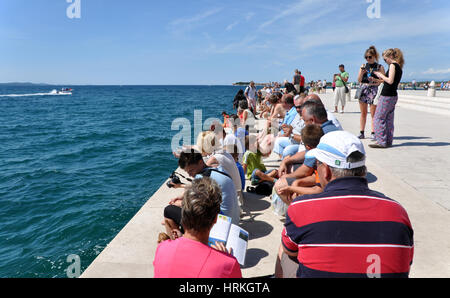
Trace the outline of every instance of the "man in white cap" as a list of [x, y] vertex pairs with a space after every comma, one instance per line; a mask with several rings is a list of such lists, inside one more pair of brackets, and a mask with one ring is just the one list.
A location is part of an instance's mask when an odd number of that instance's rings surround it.
[[287, 210], [285, 227], [282, 233], [282, 241], [284, 253], [281, 260], [282, 271], [291, 272], [293, 267], [297, 267], [297, 277], [408, 277], [413, 258], [413, 230], [407, 213], [400, 204], [378, 192], [369, 189], [366, 177], [365, 152], [363, 145], [357, 137], [346, 131], [335, 131], [324, 135], [316, 149], [310, 150], [307, 154], [307, 158], [315, 158], [317, 170], [324, 191], [319, 194], [301, 196], [294, 200]]

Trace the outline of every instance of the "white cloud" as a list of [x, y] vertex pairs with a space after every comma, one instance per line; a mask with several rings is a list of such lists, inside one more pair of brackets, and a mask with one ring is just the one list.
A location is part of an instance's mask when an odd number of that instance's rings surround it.
[[[350, 22], [342, 26], [337, 27], [335, 23], [327, 27], [322, 27], [320, 35], [314, 31], [309, 34], [303, 36], [300, 45], [300, 49], [305, 50], [320, 47], [342, 45], [358, 42], [370, 41], [372, 43], [385, 39], [400, 38], [409, 38], [423, 36], [430, 34], [430, 32], [437, 33], [449, 33], [450, 19], [438, 12], [434, 11], [418, 16], [414, 16], [402, 14], [390, 15], [386, 15], [377, 21], [376, 25], [370, 26], [370, 30], [368, 30], [368, 19], [364, 18]], [[415, 22], [410, 22], [413, 17]]]
[[[326, 0], [322, 1], [312, 0], [303, 0], [299, 2], [285, 7], [281, 12], [276, 12], [274, 17], [263, 23], [259, 26], [259, 30], [262, 30], [280, 20], [288, 18], [294, 18], [293, 15], [295, 15], [301, 19], [300, 17], [309, 17], [312, 19], [317, 19], [324, 14], [320, 12], [325, 8], [328, 12], [331, 4], [333, 6], [333, 10], [336, 9], [337, 4], [333, 1]], [[339, 7], [342, 7], [343, 3], [339, 3]], [[319, 16], [314, 17], [319, 14]]]
[[429, 74], [433, 75], [438, 74], [449, 74], [450, 72], [450, 68], [444, 69], [437, 69], [432, 68], [428, 69], [429, 70], [423, 72], [423, 74]]
[[245, 18], [247, 22], [251, 20], [255, 15], [255, 14], [254, 12], [250, 12], [246, 14], [245, 17]]
[[237, 21], [235, 22], [234, 22], [230, 24], [226, 27], [226, 31], [230, 31], [238, 24], [240, 23]]
[[223, 8], [214, 8], [209, 10], [190, 17], [187, 17], [176, 19], [170, 22], [169, 25], [173, 33], [180, 34], [187, 32], [198, 26], [205, 20], [210, 17], [217, 14], [223, 10]]

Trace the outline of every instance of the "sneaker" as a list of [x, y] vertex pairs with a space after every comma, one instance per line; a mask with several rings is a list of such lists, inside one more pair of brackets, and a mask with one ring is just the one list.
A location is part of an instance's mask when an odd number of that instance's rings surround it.
[[365, 139], [365, 136], [363, 132], [360, 132], [360, 135], [357, 137], [360, 139]]

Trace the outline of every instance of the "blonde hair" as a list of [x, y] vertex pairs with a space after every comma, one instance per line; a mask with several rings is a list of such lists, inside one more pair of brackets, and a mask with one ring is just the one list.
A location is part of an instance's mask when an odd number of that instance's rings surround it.
[[209, 155], [211, 154], [217, 149], [219, 145], [216, 139], [216, 134], [215, 136], [214, 132], [208, 131], [206, 131], [199, 134], [196, 145], [198, 150], [201, 151], [202, 155], [207, 154], [205, 155]]
[[379, 60], [379, 54], [375, 47], [375, 46], [371, 45], [373, 46], [371, 46], [365, 51], [365, 55], [363, 56], [367, 56], [367, 54], [369, 54], [373, 56], [373, 58], [374, 56], [377, 63]]
[[384, 51], [383, 54], [384, 57], [388, 57], [393, 59], [396, 60], [402, 69], [405, 63], [405, 62], [403, 54], [401, 50], [397, 48], [392, 48]]

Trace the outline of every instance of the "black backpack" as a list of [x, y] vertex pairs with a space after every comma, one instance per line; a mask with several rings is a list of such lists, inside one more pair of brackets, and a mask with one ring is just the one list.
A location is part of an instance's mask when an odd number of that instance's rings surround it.
[[247, 187], [247, 192], [265, 196], [269, 196], [272, 194], [274, 183], [266, 181], [260, 183], [255, 187]]

